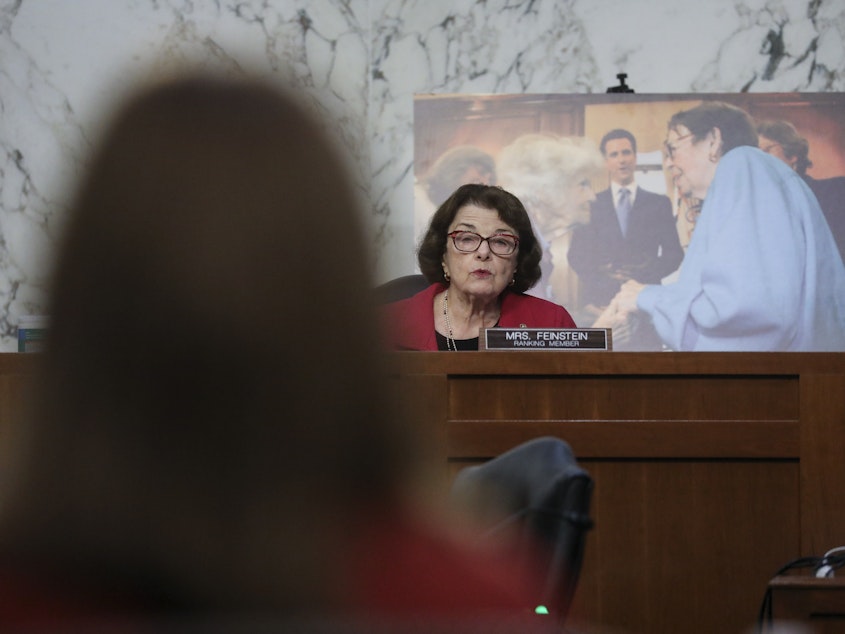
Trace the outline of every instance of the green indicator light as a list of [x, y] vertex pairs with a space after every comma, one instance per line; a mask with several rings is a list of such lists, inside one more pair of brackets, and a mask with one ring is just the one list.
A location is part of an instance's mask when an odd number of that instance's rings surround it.
[[544, 605], [540, 605], [535, 608], [535, 613], [537, 614], [548, 615], [549, 613], [548, 609]]

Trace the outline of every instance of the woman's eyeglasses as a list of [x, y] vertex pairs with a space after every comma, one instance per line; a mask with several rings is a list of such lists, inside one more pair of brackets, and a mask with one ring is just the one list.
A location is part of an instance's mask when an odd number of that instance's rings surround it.
[[503, 256], [512, 254], [516, 249], [519, 243], [518, 237], [510, 234], [495, 234], [486, 238], [474, 232], [458, 230], [447, 234], [447, 237], [451, 238], [456, 249], [462, 252], [474, 252], [478, 250], [482, 242], [487, 242], [491, 252], [497, 255]]
[[664, 142], [665, 154], [668, 159], [673, 159], [676, 152], [678, 148], [679, 143], [678, 142], [683, 140], [694, 136], [692, 133], [677, 137], [674, 144], [670, 143], [667, 141]]

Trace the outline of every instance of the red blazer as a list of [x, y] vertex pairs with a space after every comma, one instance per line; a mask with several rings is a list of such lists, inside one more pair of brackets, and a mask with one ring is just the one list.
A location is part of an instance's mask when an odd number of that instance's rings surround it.
[[[388, 347], [393, 350], [415, 350], [438, 351], [434, 322], [433, 302], [436, 295], [447, 287], [442, 284], [437, 283], [409, 298], [388, 304], [383, 307], [383, 316], [385, 329], [388, 334]], [[505, 328], [573, 328], [577, 326], [571, 316], [564, 307], [543, 299], [506, 290], [502, 298], [501, 313], [498, 326]]]

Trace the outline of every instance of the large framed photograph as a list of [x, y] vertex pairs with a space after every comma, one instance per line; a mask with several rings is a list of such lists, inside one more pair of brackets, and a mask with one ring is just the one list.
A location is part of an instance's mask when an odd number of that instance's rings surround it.
[[[612, 327], [616, 350], [713, 350], [836, 351], [845, 349], [845, 97], [839, 93], [791, 94], [608, 94], [588, 95], [556, 94], [510, 95], [416, 95], [414, 103], [415, 169], [414, 220], [416, 240], [422, 236], [434, 211], [464, 182], [498, 184], [517, 196], [525, 206], [544, 251], [542, 279], [528, 292], [567, 307], [579, 327]], [[754, 143], [749, 142], [745, 124], [753, 126]]]

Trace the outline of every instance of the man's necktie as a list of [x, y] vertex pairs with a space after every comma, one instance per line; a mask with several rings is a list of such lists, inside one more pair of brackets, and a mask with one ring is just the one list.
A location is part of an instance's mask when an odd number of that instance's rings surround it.
[[626, 235], [627, 231], [628, 218], [631, 207], [631, 193], [627, 188], [623, 188], [620, 190], [617, 208], [617, 213], [623, 236]]

